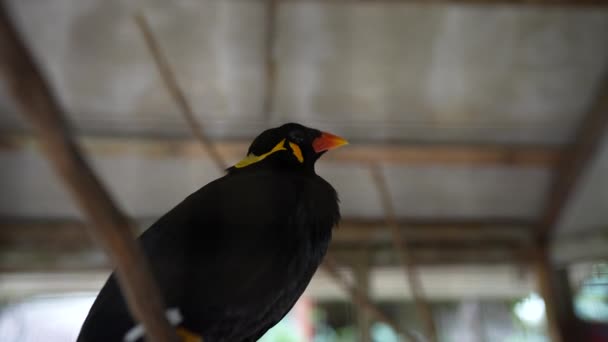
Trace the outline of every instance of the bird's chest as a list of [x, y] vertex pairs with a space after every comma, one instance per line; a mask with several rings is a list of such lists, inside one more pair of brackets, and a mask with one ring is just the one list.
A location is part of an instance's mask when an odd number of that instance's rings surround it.
[[316, 198], [309, 193], [310, 189], [304, 189], [301, 196], [296, 199], [294, 209], [288, 219], [288, 231], [285, 233], [290, 236], [291, 242], [291, 246], [299, 261], [301, 261], [301, 267], [307, 267], [311, 264], [316, 267], [325, 253], [331, 238], [331, 233], [334, 223], [334, 214], [323, 201]]

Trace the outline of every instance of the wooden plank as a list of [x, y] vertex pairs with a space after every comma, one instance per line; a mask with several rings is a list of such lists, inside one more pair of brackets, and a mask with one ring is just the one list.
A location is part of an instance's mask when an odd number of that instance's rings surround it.
[[[472, 242], [499, 241], [525, 243], [532, 239], [533, 222], [502, 220], [492, 221], [491, 218], [471, 221], [451, 220], [407, 221], [399, 221], [401, 235], [408, 242]], [[392, 237], [388, 226], [382, 221], [344, 219], [338, 228], [334, 230], [333, 241], [343, 243], [364, 241], [370, 243], [380, 243], [389, 241]]]
[[559, 156], [559, 149], [555, 148], [485, 145], [458, 145], [454, 144], [438, 145], [426, 145], [422, 144], [416, 145], [379, 144], [371, 145], [358, 145], [354, 142], [351, 146], [335, 153], [329, 154], [325, 159], [346, 162], [360, 162], [372, 164], [448, 164], [485, 165], [526, 166], [552, 167]]
[[[323, 162], [372, 164], [415, 165], [424, 165], [428, 164], [447, 165], [497, 166], [552, 168], [557, 165], [562, 149], [555, 147], [477, 145], [462, 145], [448, 144], [444, 145], [412, 144], [372, 144], [352, 142], [347, 148], [339, 149], [323, 156]], [[121, 156], [133, 154], [151, 158], [209, 158], [208, 153], [200, 148], [200, 144], [195, 140], [183, 139], [100, 137], [82, 136], [79, 140], [88, 153], [98, 156]], [[251, 141], [220, 141], [213, 144], [220, 156], [229, 161], [240, 160], [246, 153]], [[29, 148], [35, 145], [32, 137], [14, 134], [4, 136], [5, 143], [0, 146], [4, 150], [11, 150]]]
[[86, 162], [79, 147], [71, 137], [66, 118], [49, 85], [42, 74], [30, 52], [9, 19], [10, 14], [0, 2], [0, 71], [5, 82], [6, 89], [14, 101], [17, 108], [32, 124], [35, 132], [42, 142], [43, 152], [49, 160], [60, 179], [71, 193], [82, 211], [91, 222], [89, 232], [104, 249], [116, 267], [118, 281], [134, 320], [143, 323], [148, 341], [177, 341], [177, 335], [164, 316], [165, 308], [160, 293], [149, 270], [147, 262], [139, 246], [133, 241], [130, 230], [130, 221], [119, 209]]
[[[529, 250], [524, 248], [502, 247], [490, 245], [479, 248], [462, 247], [410, 247], [410, 252], [413, 258], [415, 258], [417, 265], [432, 265], [436, 266], [457, 265], [484, 265], [507, 264], [517, 265], [531, 263], [531, 259]], [[372, 267], [400, 266], [400, 263], [389, 245], [370, 248], [370, 262]], [[330, 250], [336, 259], [342, 263], [345, 263], [354, 258], [363, 247], [347, 247], [332, 245]]]

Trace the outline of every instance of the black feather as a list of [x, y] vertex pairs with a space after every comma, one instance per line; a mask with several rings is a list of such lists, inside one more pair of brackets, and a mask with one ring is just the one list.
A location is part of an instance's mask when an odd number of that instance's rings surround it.
[[[152, 225], [139, 239], [149, 260], [168, 307], [178, 307], [184, 318], [182, 327], [203, 336], [205, 342], [230, 341], [255, 341], [282, 318], [291, 308], [305, 289], [324, 256], [331, 238], [332, 227], [339, 221], [338, 197], [332, 186], [314, 172], [314, 163], [321, 154], [316, 154], [311, 147], [312, 141], [322, 132], [296, 124], [289, 124], [264, 132], [252, 144], [249, 152], [259, 155], [270, 150], [283, 139], [298, 143], [304, 155], [304, 163], [297, 162], [289, 149], [272, 154], [259, 162], [243, 168], [230, 168], [227, 175], [210, 183], [192, 194]], [[121, 341], [125, 333], [134, 326], [114, 277], [110, 276], [91, 309], [78, 338], [80, 342]]]

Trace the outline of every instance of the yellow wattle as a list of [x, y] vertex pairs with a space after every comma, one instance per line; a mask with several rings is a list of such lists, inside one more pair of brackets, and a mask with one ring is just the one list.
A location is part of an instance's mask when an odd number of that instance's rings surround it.
[[287, 149], [283, 146], [285, 141], [285, 140], [284, 138], [281, 142], [274, 146], [272, 150], [259, 156], [253, 155], [255, 154], [250, 154], [246, 157], [233, 166], [237, 168], [242, 168], [258, 162], [264, 159], [268, 156], [274, 153], [282, 150], [286, 150]]
[[301, 150], [297, 144], [290, 142], [289, 143], [294, 155], [298, 160], [301, 164], [302, 163], [304, 162], [304, 158]]

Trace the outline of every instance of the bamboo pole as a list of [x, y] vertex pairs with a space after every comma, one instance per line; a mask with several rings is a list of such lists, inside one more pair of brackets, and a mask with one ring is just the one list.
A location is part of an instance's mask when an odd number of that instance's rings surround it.
[[412, 294], [418, 316], [422, 322], [426, 336], [430, 342], [437, 342], [437, 335], [431, 309], [425, 298], [422, 286], [417, 271], [415, 262], [402, 236], [385, 178], [381, 171], [377, 165], [372, 165], [371, 172], [374, 181], [380, 195], [381, 204], [384, 211], [386, 223], [391, 231], [393, 246], [400, 262], [404, 269], [404, 273]]
[[388, 325], [395, 331], [401, 334], [409, 341], [417, 341], [417, 339], [411, 332], [399, 328], [398, 324], [389, 317], [380, 309], [355, 285], [351, 285], [347, 279], [340, 273], [338, 264], [331, 255], [326, 255], [322, 265], [324, 270], [333, 278], [337, 285], [345, 291], [356, 306], [369, 313], [371, 317]]
[[176, 77], [163, 53], [159, 44], [155, 38], [144, 15], [139, 13], [134, 16], [134, 19], [141, 32], [145, 42], [155, 62], [156, 66], [165, 86], [178, 107], [180, 112], [190, 127], [192, 133], [200, 143], [200, 145], [212, 159], [221, 173], [227, 168], [227, 164], [219, 152], [204, 132], [203, 127], [195, 116], [192, 107], [178, 83]]
[[102, 247], [115, 267], [119, 284], [134, 319], [142, 323], [149, 341], [176, 341], [177, 337], [164, 315], [164, 306], [160, 291], [154, 281], [141, 248], [133, 239], [130, 228], [131, 224], [129, 220], [119, 209], [83, 157], [79, 147], [71, 137], [67, 120], [52, 91], [18, 33], [11, 23], [4, 4], [0, 2], [0, 72], [18, 109], [31, 123], [38, 137], [42, 151], [51, 163], [53, 168], [91, 224], [87, 225], [90, 234]]

